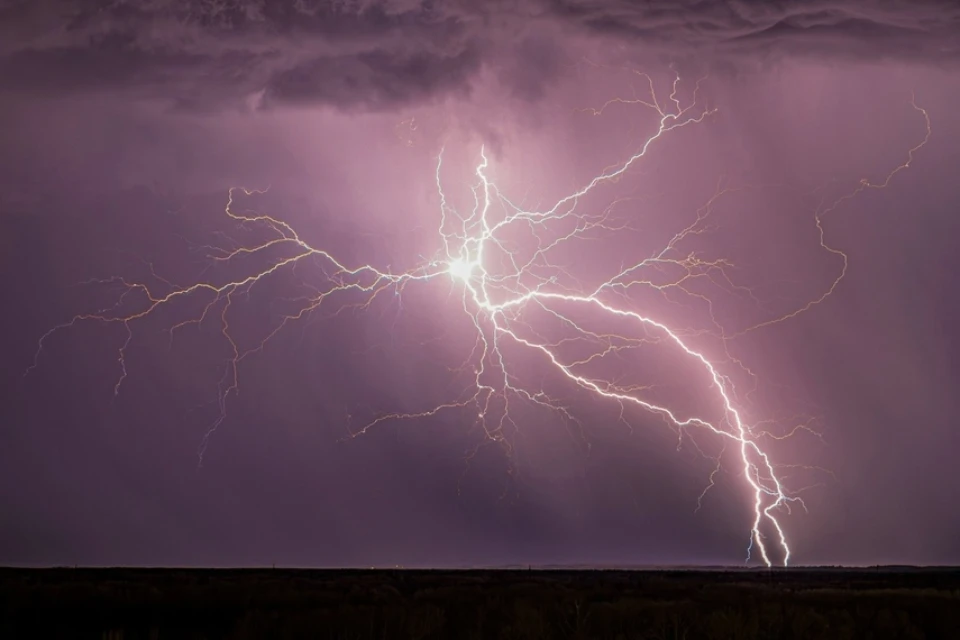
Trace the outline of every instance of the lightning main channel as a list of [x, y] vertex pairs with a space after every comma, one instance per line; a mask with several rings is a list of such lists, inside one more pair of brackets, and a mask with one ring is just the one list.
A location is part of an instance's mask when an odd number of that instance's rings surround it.
[[[200, 312], [169, 327], [170, 338], [187, 327], [215, 323], [230, 352], [217, 391], [218, 415], [204, 435], [198, 453], [201, 464], [211, 436], [227, 418], [228, 400], [239, 392], [239, 367], [289, 324], [304, 319], [325, 305], [365, 310], [389, 291], [401, 295], [407, 286], [434, 281], [447, 282], [459, 292], [459, 306], [473, 328], [473, 343], [460, 370], [473, 380], [459, 397], [416, 413], [384, 413], [350, 434], [354, 438], [387, 421], [427, 418], [448, 410], [470, 410], [485, 434], [484, 441], [499, 444], [509, 454], [511, 446], [507, 431], [520, 429], [513, 418], [512, 403], [527, 402], [579, 422], [563, 401], [517, 371], [510, 356], [515, 349], [531, 354], [561, 380], [598, 399], [618, 404], [622, 415], [632, 407], [656, 414], [683, 434], [689, 431], [703, 432], [734, 451], [752, 512], [747, 560], [755, 550], [765, 565], [772, 566], [777, 558], [787, 565], [792, 554], [782, 518], [801, 497], [785, 488], [778, 466], [760, 442], [767, 433], [745, 423], [729, 373], [721, 372], [721, 363], [732, 363], [750, 372], [726, 351], [727, 336], [713, 320], [723, 353], [712, 356], [693, 344], [697, 333], [671, 326], [664, 320], [637, 309], [624, 292], [642, 285], [661, 292], [675, 288], [710, 303], [705, 297], [683, 287], [687, 281], [703, 277], [723, 279], [731, 288], [751, 294], [727, 276], [728, 261], [704, 259], [694, 254], [674, 258], [678, 242], [697, 233], [714, 200], [727, 192], [720, 188], [691, 225], [678, 233], [660, 250], [589, 288], [551, 257], [557, 250], [597, 233], [617, 233], [625, 228], [612, 215], [614, 204], [598, 211], [584, 203], [604, 185], [617, 181], [659, 144], [682, 128], [701, 124], [717, 110], [700, 105], [698, 80], [686, 105], [677, 97], [680, 77], [674, 79], [668, 101], [659, 102], [650, 77], [640, 73], [649, 83], [650, 99], [628, 101], [654, 110], [658, 124], [629, 157], [601, 172], [545, 209], [531, 210], [512, 201], [490, 177], [489, 159], [482, 147], [471, 187], [473, 205], [461, 213], [451, 202], [443, 186], [444, 152], [437, 157], [435, 178], [439, 209], [437, 254], [412, 270], [396, 273], [368, 264], [348, 265], [327, 250], [310, 245], [291, 224], [271, 215], [238, 210], [238, 199], [264, 192], [238, 188], [230, 189], [223, 213], [238, 226], [258, 229], [265, 238], [250, 245], [204, 246], [211, 262], [236, 264], [246, 275], [197, 281], [187, 286], [177, 286], [151, 272], [160, 285], [114, 277], [100, 282], [119, 286], [122, 292], [114, 306], [79, 315], [41, 335], [31, 370], [37, 366], [49, 336], [85, 321], [122, 326], [125, 338], [117, 353], [119, 373], [113, 392], [119, 394], [128, 373], [127, 353], [136, 324], [159, 310], [192, 300]], [[594, 371], [606, 358], [654, 343], [703, 374], [718, 415], [687, 414], [654, 398], [645, 386], [624, 384]], [[230, 328], [235, 301], [265, 282], [311, 262], [323, 272], [272, 329], [250, 347], [241, 347]], [[883, 188], [910, 160], [880, 182], [863, 181], [852, 193], [816, 213], [816, 222], [824, 249], [844, 255], [823, 242], [822, 216], [866, 188]], [[793, 317], [830, 296], [845, 273], [845, 269], [823, 297], [785, 316], [757, 324], [753, 329]], [[594, 327], [603, 320], [619, 324], [617, 331]], [[642, 274], [651, 271], [661, 274], [659, 280]], [[252, 267], [249, 258], [260, 258], [261, 264]], [[929, 117], [914, 103], [926, 120], [929, 139]], [[668, 267], [680, 275], [664, 276]], [[525, 234], [526, 244], [515, 240]]]

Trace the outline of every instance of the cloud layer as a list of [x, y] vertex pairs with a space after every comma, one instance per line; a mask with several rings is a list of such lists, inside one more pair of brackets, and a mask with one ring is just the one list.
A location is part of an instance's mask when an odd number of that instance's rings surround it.
[[[388, 110], [468, 91], [479, 73], [488, 68], [517, 96], [535, 100], [548, 76], [557, 72], [559, 59], [577, 56], [592, 40], [606, 39], [632, 55], [653, 55], [716, 62], [745, 57], [764, 60], [781, 56], [816, 56], [828, 58], [893, 59], [922, 64], [950, 64], [960, 57], [960, 6], [940, 0], [896, 2], [726, 0], [714, 2], [687, 0], [547, 0], [484, 2], [412, 0], [55, 0], [4, 0], [0, 4], [0, 79], [8, 90], [51, 96], [70, 91], [115, 91], [146, 98], [160, 98], [176, 106], [201, 109], [237, 105], [269, 106], [323, 104], [343, 109]], [[541, 83], [518, 81], [533, 73]]]

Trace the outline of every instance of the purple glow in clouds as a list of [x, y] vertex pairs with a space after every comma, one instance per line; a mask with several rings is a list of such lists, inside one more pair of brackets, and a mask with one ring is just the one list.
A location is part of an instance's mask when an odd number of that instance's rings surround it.
[[4, 162], [8, 274], [4, 296], [19, 313], [3, 333], [18, 360], [5, 485], [26, 487], [0, 501], [14, 517], [0, 532], [13, 561], [151, 564], [445, 565], [553, 562], [599, 564], [734, 563], [745, 539], [748, 562], [948, 562], [958, 521], [935, 507], [952, 489], [936, 472], [950, 462], [955, 306], [942, 292], [954, 224], [946, 214], [957, 190], [938, 168], [951, 166], [958, 18], [951, 6], [931, 2], [866, 10], [841, 3], [802, 5], [583, 2], [440, 8], [408, 2], [203, 4], [170, 2], [137, 10], [12, 2], [0, 8], [14, 28], [0, 55], [7, 119], [17, 123]]

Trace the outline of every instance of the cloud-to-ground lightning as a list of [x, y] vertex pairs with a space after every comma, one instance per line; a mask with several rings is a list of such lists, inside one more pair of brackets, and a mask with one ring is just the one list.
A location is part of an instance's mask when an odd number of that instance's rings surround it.
[[[618, 404], [622, 415], [632, 407], [658, 415], [683, 434], [699, 431], [734, 450], [752, 513], [748, 558], [755, 549], [764, 564], [788, 563], [792, 554], [782, 516], [802, 500], [784, 485], [781, 470], [763, 441], [772, 436], [745, 418], [727, 365], [750, 372], [724, 349], [731, 334], [716, 326], [720, 353], [710, 353], [696, 343], [697, 332], [677, 327], [638, 306], [629, 291], [642, 287], [662, 294], [677, 292], [711, 302], [686, 284], [701, 278], [723, 281], [727, 287], [753, 295], [728, 277], [728, 262], [682, 253], [677, 247], [686, 238], [700, 233], [713, 199], [661, 250], [623, 267], [592, 285], [553, 258], [559, 250], [598, 233], [616, 233], [624, 228], [610, 216], [612, 206], [597, 210], [589, 203], [607, 184], [617, 181], [679, 130], [704, 123], [717, 109], [702, 106], [697, 82], [687, 105], [678, 98], [679, 77], [674, 80], [668, 100], [659, 102], [648, 75], [649, 84], [650, 99], [615, 100], [591, 112], [598, 116], [613, 102], [650, 108], [657, 116], [655, 129], [628, 157], [602, 171], [547, 208], [530, 210], [510, 199], [492, 178], [489, 157], [481, 147], [471, 186], [472, 206], [460, 212], [443, 188], [444, 153], [437, 158], [435, 176], [438, 206], [436, 254], [411, 270], [398, 273], [371, 263], [351, 265], [304, 239], [292, 225], [273, 215], [239, 211], [238, 200], [256, 192], [238, 188], [230, 190], [224, 212], [232, 222], [261, 231], [265, 239], [249, 245], [206, 246], [210, 260], [250, 270], [244, 276], [177, 286], [156, 276], [160, 285], [113, 278], [123, 291], [114, 306], [83, 314], [49, 330], [40, 339], [33, 367], [37, 365], [47, 339], [55, 332], [88, 320], [120, 325], [126, 334], [118, 354], [119, 374], [114, 391], [119, 393], [128, 374], [127, 353], [135, 324], [160, 309], [191, 298], [201, 305], [199, 314], [169, 327], [171, 338], [189, 325], [217, 322], [230, 353], [218, 389], [219, 414], [200, 445], [201, 462], [210, 436], [227, 418], [228, 400], [239, 391], [238, 367], [288, 325], [329, 304], [367, 308], [387, 292], [401, 294], [409, 286], [438, 280], [458, 293], [459, 306], [475, 331], [462, 370], [473, 380], [460, 396], [414, 413], [384, 413], [351, 434], [355, 437], [386, 421], [429, 417], [446, 410], [461, 410], [484, 429], [486, 440], [510, 449], [509, 429], [517, 429], [510, 403], [527, 402], [575, 420], [572, 410], [541, 382], [525, 379], [512, 363], [511, 352], [526, 351], [559, 379], [601, 400]], [[691, 366], [703, 376], [716, 416], [689, 413], [661, 401], [641, 385], [630, 385], [597, 370], [610, 358], [651, 343], [667, 351], [682, 366]], [[254, 345], [243, 349], [230, 331], [235, 300], [276, 275], [308, 263], [317, 264], [320, 275], [286, 315]], [[790, 318], [818, 304], [833, 292], [846, 271], [847, 256], [824, 242], [822, 217], [864, 189], [885, 187], [906, 166], [931, 134], [928, 113], [913, 103], [927, 123], [927, 137], [909, 152], [908, 160], [879, 182], [864, 181], [841, 200], [816, 212], [815, 221], [824, 249], [843, 257], [844, 270], [823, 295], [789, 314], [756, 324], [753, 329]], [[251, 268], [251, 256], [267, 261]]]

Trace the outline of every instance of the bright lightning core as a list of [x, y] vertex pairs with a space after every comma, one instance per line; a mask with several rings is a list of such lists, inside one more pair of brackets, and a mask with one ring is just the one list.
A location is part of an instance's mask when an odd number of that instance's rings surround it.
[[[511, 450], [505, 433], [517, 430], [514, 407], [519, 402], [546, 408], [565, 420], [577, 422], [563, 400], [550, 394], [541, 382], [519, 373], [510, 353], [529, 352], [569, 387], [620, 407], [622, 415], [639, 408], [662, 418], [683, 436], [697, 432], [715, 440], [732, 456], [750, 503], [748, 559], [754, 549], [769, 567], [778, 556], [786, 565], [792, 553], [781, 517], [802, 500], [783, 484], [782, 470], [763, 443], [767, 434], [745, 420], [731, 370], [750, 371], [726, 352], [726, 337], [714, 319], [720, 346], [711, 354], [695, 345], [697, 333], [668, 325], [663, 318], [654, 317], [627, 295], [638, 289], [665, 296], [676, 294], [711, 302], [684, 286], [703, 277], [742, 290], [728, 277], [726, 260], [709, 260], [677, 249], [685, 238], [703, 233], [709, 205], [660, 249], [589, 287], [552, 259], [556, 251], [598, 233], [614, 233], [622, 230], [610, 221], [609, 208], [597, 212], [585, 203], [588, 195], [620, 177], [678, 130], [701, 123], [717, 110], [698, 106], [698, 82], [686, 107], [677, 97], [679, 78], [674, 81], [668, 102], [659, 102], [649, 77], [639, 73], [650, 83], [650, 99], [627, 101], [654, 110], [659, 126], [629, 157], [599, 174], [546, 209], [529, 210], [509, 199], [488, 176], [488, 159], [482, 151], [471, 190], [475, 198], [471, 210], [459, 211], [448, 200], [442, 186], [442, 154], [438, 159], [435, 178], [439, 203], [437, 254], [421, 266], [398, 275], [370, 264], [346, 265], [327, 250], [310, 245], [290, 224], [270, 215], [234, 211], [236, 191], [231, 189], [224, 213], [239, 226], [260, 228], [269, 238], [255, 245], [206, 246], [213, 262], [233, 262], [248, 272], [240, 278], [178, 286], [158, 278], [164, 287], [113, 278], [109, 281], [124, 288], [116, 306], [78, 316], [44, 334], [39, 341], [37, 359], [51, 333], [86, 320], [123, 325], [127, 338], [119, 351], [118, 391], [127, 374], [126, 352], [135, 323], [159, 309], [189, 298], [204, 301], [199, 315], [171, 326], [170, 335], [190, 325], [215, 322], [231, 352], [218, 388], [219, 414], [200, 447], [201, 460], [210, 435], [226, 420], [228, 399], [239, 390], [238, 367], [250, 355], [260, 351], [279, 330], [328, 304], [367, 308], [385, 291], [401, 295], [407, 286], [440, 278], [452, 280], [461, 295], [459, 306], [474, 329], [472, 344], [461, 345], [468, 354], [460, 370], [470, 381], [460, 396], [419, 412], [383, 414], [352, 435], [357, 436], [386, 421], [429, 417], [446, 410], [463, 410], [481, 425], [488, 440]], [[685, 412], [658, 399], [648, 387], [626, 384], [609, 365], [609, 359], [650, 344], [662, 345], [673, 360], [696, 368], [706, 383], [714, 416]], [[259, 342], [245, 348], [230, 330], [235, 299], [280, 273], [292, 271], [322, 265], [291, 312]], [[777, 322], [807, 309], [830, 295], [845, 272], [846, 255], [823, 242], [822, 216], [838, 205], [819, 209], [815, 217], [823, 248], [844, 258], [844, 269], [827, 293], [793, 313], [762, 324]], [[863, 181], [849, 197], [866, 188], [882, 188], [910, 161], [894, 170], [882, 184]], [[243, 259], [255, 254], [269, 262], [258, 268]], [[529, 241], [522, 247], [507, 237], [524, 233]], [[597, 321], [617, 326], [617, 331], [597, 328]], [[928, 124], [927, 113], [914, 105]]]
[[453, 258], [448, 264], [448, 271], [450, 275], [454, 280], [466, 282], [470, 280], [475, 265], [469, 260], [461, 258]]

